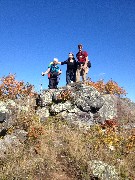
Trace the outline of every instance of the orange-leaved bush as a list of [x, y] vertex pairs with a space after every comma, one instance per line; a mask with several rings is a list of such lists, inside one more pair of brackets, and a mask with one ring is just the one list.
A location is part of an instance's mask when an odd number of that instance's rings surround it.
[[111, 94], [120, 96], [121, 95], [125, 95], [127, 94], [125, 90], [116, 83], [115, 81], [111, 80], [110, 80], [106, 83], [105, 84], [103, 80], [96, 81], [98, 82], [94, 82], [90, 80], [86, 82], [86, 85], [92, 86], [96, 88], [100, 93], [107, 94]]
[[106, 93], [110, 94], [119, 95], [126, 95], [126, 91], [121, 87], [119, 87], [119, 86], [115, 81], [111, 80], [110, 80], [106, 83], [105, 87]]
[[96, 88], [100, 93], [104, 93], [105, 91], [105, 82], [104, 84], [103, 80], [100, 80], [96, 82], [94, 82], [90, 80], [86, 82], [86, 85], [92, 86]]
[[18, 81], [15, 79], [15, 75], [14, 74], [10, 74], [7, 76], [3, 76], [0, 80], [0, 99], [14, 99], [18, 97], [26, 96], [30, 95], [28, 96], [34, 96], [35, 92], [34, 94], [34, 86], [28, 83], [25, 84], [23, 81]]
[[57, 100], [63, 101], [63, 102], [68, 100], [72, 100], [71, 95], [71, 91], [69, 90], [62, 90], [58, 96], [57, 95]]

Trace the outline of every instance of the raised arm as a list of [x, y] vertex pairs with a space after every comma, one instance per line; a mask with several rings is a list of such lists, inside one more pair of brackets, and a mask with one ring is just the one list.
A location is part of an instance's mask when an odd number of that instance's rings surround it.
[[67, 59], [66, 61], [60, 62], [57, 63], [61, 65], [67, 64]]
[[46, 71], [41, 73], [42, 77], [43, 76], [49, 73], [50, 72], [50, 68], [49, 67]]

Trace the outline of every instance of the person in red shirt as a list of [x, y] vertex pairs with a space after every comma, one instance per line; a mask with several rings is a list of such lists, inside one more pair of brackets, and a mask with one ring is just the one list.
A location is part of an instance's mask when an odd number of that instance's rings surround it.
[[76, 78], [76, 82], [80, 81], [80, 76], [82, 76], [82, 81], [85, 82], [86, 80], [86, 76], [88, 72], [88, 68], [89, 69], [87, 65], [88, 63], [88, 53], [86, 51], [82, 51], [83, 47], [81, 43], [80, 45], [79, 43], [78, 48], [79, 51], [76, 55], [78, 62], [77, 61], [78, 66], [77, 64]]

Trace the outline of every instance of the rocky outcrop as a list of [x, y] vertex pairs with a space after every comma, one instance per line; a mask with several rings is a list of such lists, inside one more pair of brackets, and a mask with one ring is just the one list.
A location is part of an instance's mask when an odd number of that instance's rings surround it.
[[67, 120], [67, 121], [79, 123], [81, 122], [84, 123], [91, 125], [97, 123], [104, 123], [105, 120], [116, 119], [118, 114], [117, 113], [117, 107], [118, 97], [111, 95], [108, 94], [104, 95], [100, 94], [95, 88], [91, 86], [87, 86], [82, 83], [75, 83], [68, 87], [64, 87], [60, 89], [55, 90], [53, 93], [50, 89], [50, 91], [44, 91], [41, 97], [43, 99], [43, 103], [45, 106], [42, 110], [42, 115], [38, 112], [40, 111], [41, 113], [41, 109], [36, 112], [42, 116], [42, 120], [43, 118], [43, 113], [47, 112], [46, 118], [48, 116], [53, 116], [58, 115]]
[[[42, 122], [43, 121], [50, 116], [59, 116], [70, 122], [81, 124], [86, 123], [87, 125], [91, 125], [96, 123], [100, 123], [104, 124], [105, 120], [113, 120], [113, 119], [121, 121], [125, 120], [126, 122], [135, 123], [135, 103], [131, 102], [128, 98], [120, 98], [116, 96], [108, 94], [103, 95], [98, 92], [94, 87], [85, 85], [82, 83], [74, 83], [69, 87], [62, 87], [53, 91], [51, 90], [45, 90], [41, 95], [43, 105], [42, 108], [37, 108], [36, 112]], [[0, 102], [0, 123], [4, 122], [6, 124], [6, 128], [12, 126], [12, 120], [11, 116], [14, 110], [23, 111], [28, 111], [29, 107], [28, 100], [22, 105], [19, 101], [15, 102], [13, 100], [9, 100], [6, 102]]]
[[[90, 125], [97, 123], [102, 123], [102, 124], [107, 120], [119, 119], [120, 115], [120, 108], [125, 107], [126, 110], [121, 114], [132, 114], [132, 117], [135, 116], [135, 110], [134, 108], [135, 104], [130, 102], [127, 98], [123, 99], [116, 96], [115, 95], [107, 94], [104, 95], [99, 93], [94, 87], [85, 85], [82, 83], [73, 83], [72, 85], [67, 88], [68, 87], [63, 87], [54, 91], [50, 90], [44, 91], [41, 96], [42, 100], [43, 98], [43, 103], [45, 106], [42, 110], [38, 110], [37, 113], [40, 114], [41, 119], [46, 119], [42, 117], [56, 116], [54, 115], [60, 116], [70, 122], [79, 123], [77, 124], [84, 123]], [[128, 108], [126, 108], [127, 100], [130, 105], [130, 107], [128, 104]]]

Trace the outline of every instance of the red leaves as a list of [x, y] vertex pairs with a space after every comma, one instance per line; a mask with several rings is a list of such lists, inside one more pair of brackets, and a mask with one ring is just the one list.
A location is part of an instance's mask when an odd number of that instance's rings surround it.
[[101, 124], [101, 127], [104, 129], [109, 129], [107, 130], [111, 129], [110, 130], [112, 129], [114, 132], [119, 125], [117, 120], [115, 119], [111, 119], [109, 120], [105, 120], [103, 124]]
[[15, 79], [15, 75], [9, 74], [9, 75], [5, 77], [5, 76], [1, 78], [0, 91], [0, 98], [3, 99], [7, 98], [12, 99], [18, 98], [16, 97], [19, 96], [28, 96], [26, 95], [32, 96], [34, 95], [33, 90], [33, 86], [27, 83], [26, 85], [23, 81], [18, 81]]

